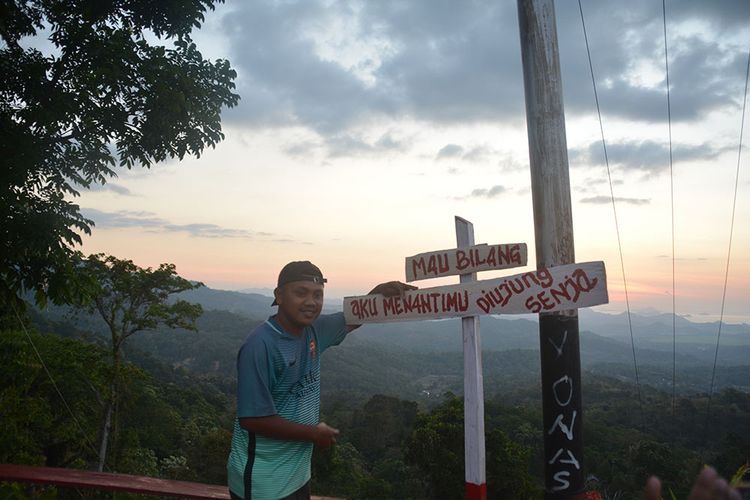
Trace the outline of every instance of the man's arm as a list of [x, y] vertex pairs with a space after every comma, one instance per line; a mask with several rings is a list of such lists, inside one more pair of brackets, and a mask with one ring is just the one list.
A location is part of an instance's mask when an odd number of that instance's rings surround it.
[[[397, 281], [390, 281], [378, 285], [369, 292], [368, 295], [376, 294], [380, 294], [386, 297], [400, 296], [409, 290], [417, 290], [416, 286], [411, 285]], [[347, 325], [349, 332], [357, 328], [362, 325]]]
[[261, 417], [243, 417], [239, 418], [240, 426], [247, 431], [267, 437], [280, 440], [295, 441], [302, 441], [311, 442], [318, 447], [325, 448], [334, 444], [339, 433], [337, 429], [333, 428], [322, 422], [316, 425], [309, 425], [299, 424], [286, 419], [278, 415]]

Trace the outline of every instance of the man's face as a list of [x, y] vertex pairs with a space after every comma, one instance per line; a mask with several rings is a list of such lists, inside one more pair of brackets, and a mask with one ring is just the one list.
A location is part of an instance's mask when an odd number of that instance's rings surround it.
[[323, 303], [324, 289], [323, 285], [309, 281], [294, 281], [286, 284], [275, 290], [274, 294], [279, 307], [277, 318], [284, 327], [292, 333], [301, 333], [303, 328], [310, 325], [320, 315]]

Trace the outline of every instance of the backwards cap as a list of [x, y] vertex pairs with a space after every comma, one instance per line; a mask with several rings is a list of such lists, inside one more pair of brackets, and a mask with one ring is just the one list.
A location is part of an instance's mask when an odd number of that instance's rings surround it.
[[[279, 274], [277, 285], [277, 289], [288, 283], [298, 281], [308, 281], [320, 284], [325, 284], [328, 280], [324, 278], [320, 269], [309, 261], [293, 261], [283, 267]], [[274, 299], [272, 306], [278, 305], [277, 301]]]

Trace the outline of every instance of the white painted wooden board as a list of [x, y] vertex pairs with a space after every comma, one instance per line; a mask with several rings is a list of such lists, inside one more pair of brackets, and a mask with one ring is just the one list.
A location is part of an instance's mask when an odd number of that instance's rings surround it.
[[[463, 344], [464, 372], [464, 433], [466, 499], [473, 498], [471, 492], [480, 491], [479, 498], [487, 498], [481, 496], [481, 492], [486, 490], [486, 467], [483, 377], [482, 365], [480, 323], [479, 316], [462, 317], [461, 325]], [[465, 219], [455, 216], [455, 223], [457, 242], [457, 247], [467, 249], [474, 245], [474, 235], [473, 224]], [[460, 283], [468, 283], [475, 282], [478, 275], [474, 272], [460, 275]]]
[[382, 323], [399, 321], [432, 319], [490, 314], [516, 314], [549, 312], [586, 307], [608, 303], [605, 266], [603, 262], [595, 261], [544, 268], [501, 278], [408, 291], [402, 296], [386, 298], [382, 295], [370, 295], [344, 298], [344, 312], [347, 324]]
[[422, 253], [405, 258], [405, 274], [407, 282], [418, 280], [447, 276], [469, 274], [481, 271], [503, 269], [526, 266], [527, 260], [527, 247], [525, 243], [514, 243], [512, 244], [484, 244]]

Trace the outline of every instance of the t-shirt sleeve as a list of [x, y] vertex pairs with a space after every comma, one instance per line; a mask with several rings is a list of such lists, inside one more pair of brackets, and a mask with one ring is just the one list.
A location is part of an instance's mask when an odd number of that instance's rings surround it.
[[349, 330], [346, 324], [343, 312], [326, 315], [322, 315], [315, 321], [314, 325], [318, 339], [319, 347], [321, 353], [329, 347], [340, 344], [346, 336]]
[[238, 378], [237, 401], [238, 417], [257, 417], [268, 416], [277, 414], [271, 393], [271, 385], [273, 381], [273, 368], [271, 355], [268, 351], [268, 347], [260, 337], [247, 339], [238, 353], [237, 362]]

